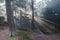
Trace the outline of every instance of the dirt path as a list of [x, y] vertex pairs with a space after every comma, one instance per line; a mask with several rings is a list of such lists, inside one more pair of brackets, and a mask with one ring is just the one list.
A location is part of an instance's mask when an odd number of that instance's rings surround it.
[[8, 26], [0, 26], [0, 40], [6, 40], [6, 36], [9, 31]]

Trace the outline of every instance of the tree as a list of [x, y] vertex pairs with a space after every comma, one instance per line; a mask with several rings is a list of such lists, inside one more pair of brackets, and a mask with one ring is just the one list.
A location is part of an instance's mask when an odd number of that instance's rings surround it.
[[15, 31], [14, 20], [13, 15], [13, 11], [11, 5], [11, 0], [5, 0], [6, 4], [6, 6], [7, 18], [9, 26], [9, 30], [10, 34], [8, 35], [12, 36], [13, 33], [14, 35]]
[[31, 20], [32, 29], [34, 29], [34, 2], [35, 1], [31, 0], [32, 4], [31, 6], [32, 10], [32, 22]]

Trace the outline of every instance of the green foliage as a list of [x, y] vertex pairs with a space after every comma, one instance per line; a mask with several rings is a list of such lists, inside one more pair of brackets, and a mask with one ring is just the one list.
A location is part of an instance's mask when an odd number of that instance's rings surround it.
[[4, 17], [2, 16], [0, 16], [0, 21], [4, 20]]
[[20, 27], [22, 28], [18, 28], [18, 30], [27, 31], [27, 29]]
[[0, 23], [3, 23], [4, 19], [5, 18], [1, 16], [0, 19]]
[[17, 0], [15, 4], [19, 7], [24, 8], [26, 7], [26, 0], [19, 0], [18, 2]]
[[26, 33], [27, 32], [21, 31], [16, 32], [18, 33], [18, 36], [19, 34], [22, 38], [22, 40], [32, 40], [31, 36]]
[[15, 40], [15, 36], [11, 35], [13, 36], [6, 35], [6, 40]]

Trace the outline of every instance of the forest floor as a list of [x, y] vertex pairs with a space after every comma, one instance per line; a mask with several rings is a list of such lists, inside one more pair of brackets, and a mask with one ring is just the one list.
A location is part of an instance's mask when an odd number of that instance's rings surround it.
[[9, 31], [8, 26], [0, 26], [0, 40], [6, 40], [6, 35], [7, 35]]
[[33, 39], [34, 40], [60, 40], [60, 34], [48, 34], [48, 35], [43, 33], [40, 31], [36, 30], [36, 31], [30, 33]]
[[[33, 40], [60, 40], [60, 34], [52, 34], [52, 35], [47, 35], [42, 33], [43, 33], [37, 30], [33, 32], [30, 32], [30, 34], [32, 36]], [[0, 40], [5, 40], [6, 39], [6, 36], [9, 31], [9, 29], [8, 26], [0, 26]], [[20, 40], [20, 38], [18, 40]], [[17, 40], [17, 39], [16, 40]]]

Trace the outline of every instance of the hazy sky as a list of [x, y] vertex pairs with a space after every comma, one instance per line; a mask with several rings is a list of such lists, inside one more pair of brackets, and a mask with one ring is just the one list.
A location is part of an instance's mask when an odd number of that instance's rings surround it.
[[0, 5], [4, 5], [5, 3], [5, 1], [4, 0], [0, 0]]

